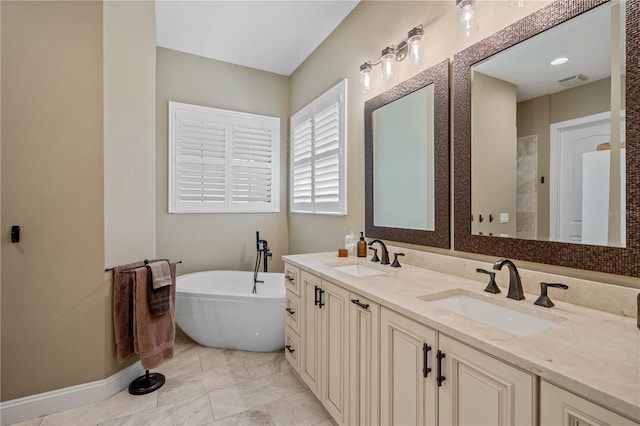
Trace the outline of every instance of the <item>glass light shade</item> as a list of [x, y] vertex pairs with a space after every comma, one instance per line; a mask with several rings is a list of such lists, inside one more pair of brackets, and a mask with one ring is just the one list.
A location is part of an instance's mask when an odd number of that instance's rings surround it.
[[460, 36], [468, 37], [477, 32], [479, 28], [476, 19], [476, 15], [473, 6], [474, 0], [460, 0], [457, 4], [458, 26], [458, 32]]
[[383, 76], [386, 81], [392, 78], [394, 73], [395, 51], [394, 47], [386, 47], [382, 52], [382, 58], [381, 56]]
[[370, 91], [372, 84], [372, 67], [370, 63], [365, 63], [360, 66], [360, 78], [361, 92], [366, 93]]
[[410, 63], [415, 64], [420, 64], [422, 59], [421, 54], [421, 45], [422, 35], [417, 35], [412, 37], [408, 39], [409, 51], [409, 59]]

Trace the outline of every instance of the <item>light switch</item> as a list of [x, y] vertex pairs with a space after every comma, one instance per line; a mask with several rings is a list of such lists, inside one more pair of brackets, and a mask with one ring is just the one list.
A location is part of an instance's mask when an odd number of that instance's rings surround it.
[[501, 213], [500, 216], [500, 223], [502, 224], [509, 223], [509, 213]]

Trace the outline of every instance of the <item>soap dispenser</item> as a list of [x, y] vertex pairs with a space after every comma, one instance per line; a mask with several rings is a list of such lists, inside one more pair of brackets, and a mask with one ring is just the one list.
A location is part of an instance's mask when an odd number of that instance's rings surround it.
[[366, 257], [367, 253], [367, 244], [364, 238], [363, 233], [361, 231], [361, 235], [359, 240], [357, 244], [357, 256], [360, 257]]

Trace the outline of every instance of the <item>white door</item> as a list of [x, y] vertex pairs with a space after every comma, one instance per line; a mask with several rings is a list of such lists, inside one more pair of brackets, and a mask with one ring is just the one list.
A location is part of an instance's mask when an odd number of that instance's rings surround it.
[[[581, 243], [582, 239], [582, 200], [583, 154], [596, 151], [599, 144], [610, 141], [610, 113], [607, 112], [551, 125], [550, 197], [550, 238], [557, 241]], [[621, 116], [621, 140], [624, 140], [624, 116]], [[608, 203], [608, 199], [602, 201]]]

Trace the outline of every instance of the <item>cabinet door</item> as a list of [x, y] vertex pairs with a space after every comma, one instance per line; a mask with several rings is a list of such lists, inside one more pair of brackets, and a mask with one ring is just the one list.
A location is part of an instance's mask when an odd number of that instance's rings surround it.
[[350, 294], [349, 333], [350, 350], [349, 379], [350, 402], [349, 407], [349, 425], [379, 425], [379, 324], [380, 306], [373, 302], [354, 293]]
[[[380, 362], [380, 423], [386, 425], [436, 425], [436, 393], [434, 359], [433, 353], [436, 346], [436, 331], [383, 307], [381, 311]], [[425, 352], [426, 344], [431, 350]], [[425, 368], [433, 368], [430, 372]]]
[[439, 388], [439, 425], [501, 426], [520, 425], [532, 425], [536, 423], [535, 398], [537, 394], [535, 377], [531, 374], [527, 373], [446, 336], [439, 334], [439, 350], [445, 355], [441, 362], [444, 380]]
[[321, 288], [321, 280], [317, 277], [303, 271], [301, 275], [301, 285], [302, 299], [300, 309], [300, 317], [302, 320], [301, 338], [300, 369], [301, 376], [305, 383], [313, 392], [316, 396], [320, 398], [319, 378], [320, 364], [320, 315], [321, 311], [317, 308], [316, 303], [318, 293], [316, 289]]
[[610, 425], [623, 426], [637, 426], [640, 424], [634, 422], [580, 397], [546, 382], [542, 380], [540, 392], [540, 424], [547, 426], [606, 426]]
[[327, 410], [339, 424], [347, 424], [348, 378], [348, 351], [349, 347], [348, 336], [349, 294], [347, 290], [326, 281], [322, 281], [321, 302], [318, 309], [321, 313], [322, 324], [321, 331], [322, 335], [321, 346], [321, 399]]

